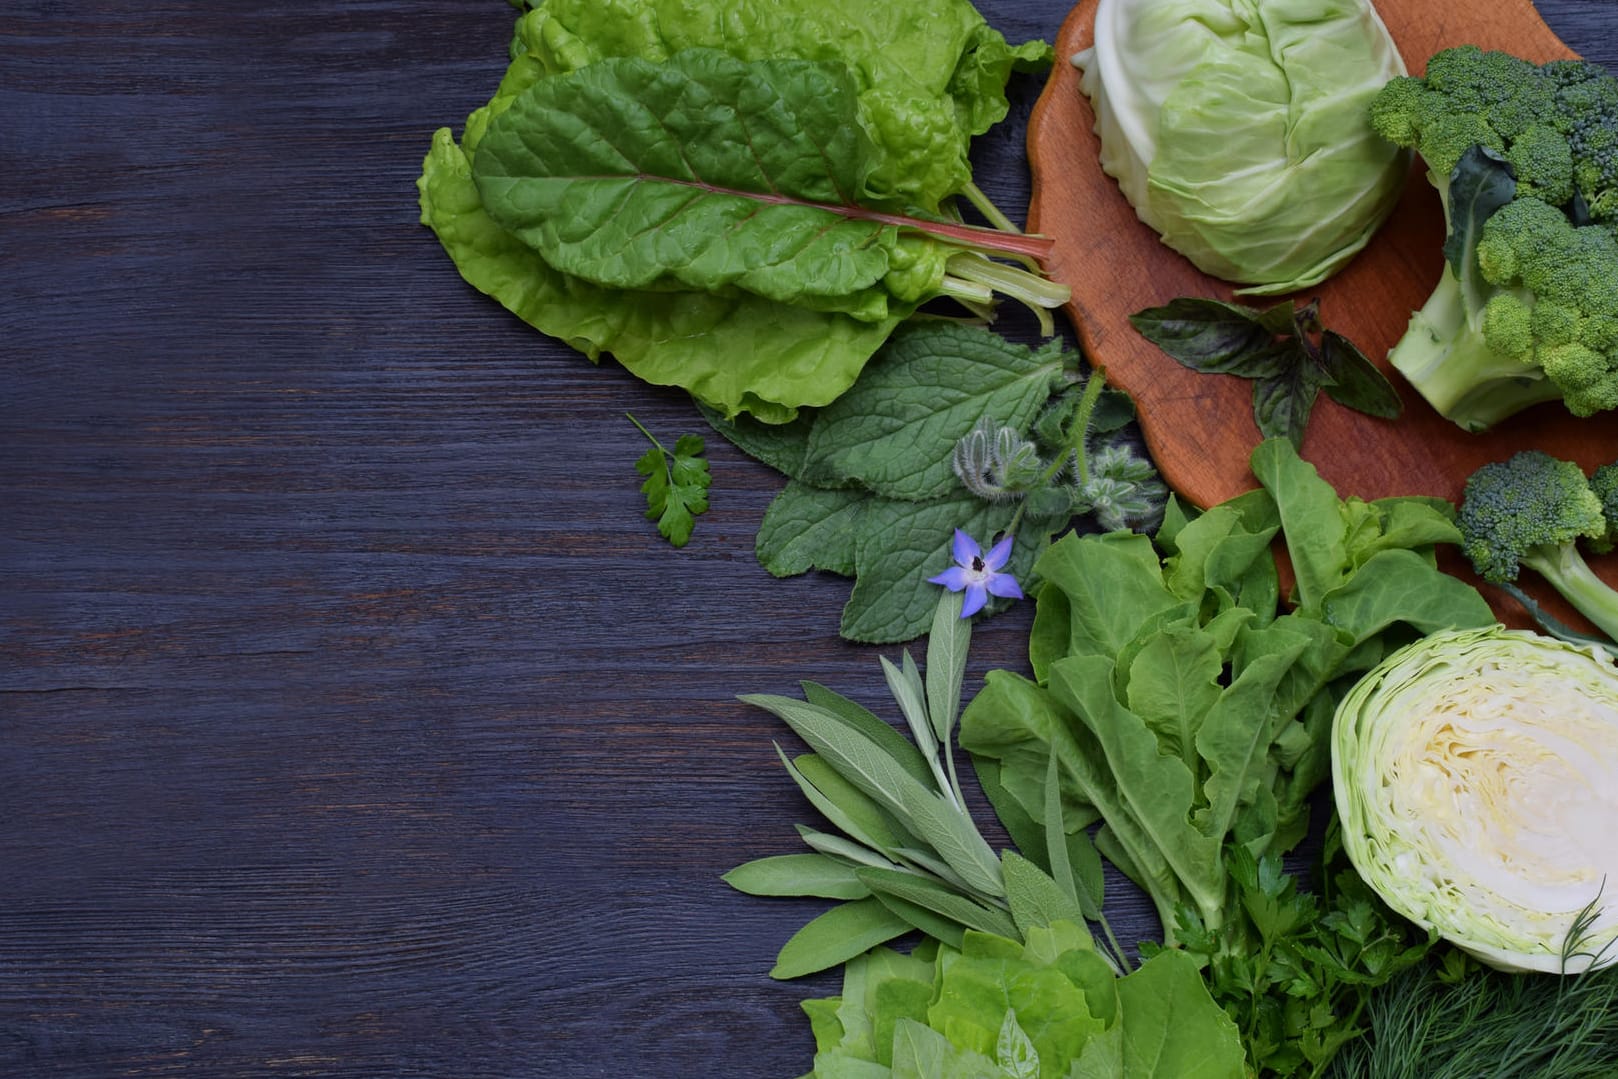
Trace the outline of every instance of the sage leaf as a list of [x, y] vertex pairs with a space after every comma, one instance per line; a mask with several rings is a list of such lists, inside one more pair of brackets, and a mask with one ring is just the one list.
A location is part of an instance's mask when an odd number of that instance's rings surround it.
[[926, 878], [900, 871], [861, 867], [857, 872], [862, 882], [879, 895], [890, 895], [922, 907], [971, 929], [1014, 939], [1018, 937], [1017, 926], [1005, 912], [986, 906]]
[[[904, 840], [886, 832], [886, 822], [881, 819], [879, 807], [851, 785], [846, 786], [827, 784], [836, 795], [811, 780], [800, 767], [806, 762], [811, 771], [819, 760], [812, 755], [801, 756], [797, 762], [789, 760], [777, 743], [776, 752], [783, 765], [803, 794], [823, 817], [854, 841], [891, 860], [889, 849]], [[825, 781], [830, 770], [820, 769], [820, 777]], [[835, 773], [829, 773], [830, 778], [835, 778]], [[851, 793], [858, 797], [847, 797]]]
[[885, 657], [878, 657], [887, 685], [905, 718], [917, 745], [930, 762], [936, 762], [939, 745], [934, 735], [927, 711], [924, 686], [919, 672], [909, 652], [905, 651], [902, 656], [902, 667], [894, 664]]
[[822, 709], [863, 734], [890, 756], [922, 784], [930, 783], [932, 775], [928, 764], [916, 747], [904, 738], [901, 733], [860, 704], [817, 683], [806, 680], [799, 683], [807, 702]]
[[960, 617], [963, 601], [962, 593], [945, 593], [938, 605], [928, 637], [926, 679], [927, 710], [937, 739], [947, 750], [958, 713], [971, 637], [971, 621]]
[[[769, 695], [747, 695], [739, 699], [767, 709], [783, 720], [818, 754], [840, 774], [902, 820], [908, 819], [919, 796], [926, 798], [934, 797], [905, 768], [866, 735], [847, 725], [834, 714], [805, 702]], [[912, 826], [911, 830], [928, 839], [927, 833]]]
[[1005, 895], [998, 860], [967, 815], [942, 795], [911, 785], [904, 789], [906, 819], [911, 830], [930, 845], [972, 890], [995, 897]]
[[909, 923], [891, 912], [875, 896], [841, 903], [813, 919], [797, 931], [781, 948], [770, 977], [780, 980], [792, 979], [840, 965], [870, 949], [902, 935], [911, 929]]
[[852, 866], [819, 853], [801, 853], [766, 857], [745, 863], [724, 874], [721, 879], [739, 891], [756, 896], [815, 897], [849, 900], [864, 898], [871, 894], [867, 886], [860, 882]]
[[876, 892], [873, 896], [898, 917], [909, 923], [913, 928], [929, 937], [958, 948], [963, 945], [965, 929], [960, 923], [920, 905], [887, 893]]
[[1020, 937], [1026, 939], [1030, 928], [1048, 927], [1058, 922], [1067, 922], [1082, 928], [1085, 924], [1085, 914], [1077, 900], [1034, 863], [1013, 851], [1002, 852], [1001, 866], [1010, 913]]

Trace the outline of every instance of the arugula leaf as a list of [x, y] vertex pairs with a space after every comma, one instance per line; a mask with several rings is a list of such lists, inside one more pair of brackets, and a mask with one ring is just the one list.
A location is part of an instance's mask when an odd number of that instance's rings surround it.
[[1377, 367], [1347, 339], [1320, 326], [1317, 299], [1296, 309], [1287, 301], [1263, 310], [1212, 299], [1183, 297], [1130, 316], [1131, 325], [1184, 367], [1204, 373], [1228, 374], [1252, 380], [1254, 420], [1263, 438], [1285, 438], [1298, 448], [1318, 395], [1323, 389], [1335, 402], [1379, 418], [1397, 418], [1402, 408], [1397, 392]]
[[707, 491], [711, 481], [707, 461], [701, 456], [706, 445], [700, 436], [688, 433], [679, 437], [672, 452], [667, 449], [631, 415], [627, 415], [630, 420], [653, 445], [636, 462], [636, 470], [646, 477], [641, 487], [649, 505], [645, 517], [656, 520], [659, 533], [677, 548], [687, 544], [692, 533], [695, 517], [708, 509]]

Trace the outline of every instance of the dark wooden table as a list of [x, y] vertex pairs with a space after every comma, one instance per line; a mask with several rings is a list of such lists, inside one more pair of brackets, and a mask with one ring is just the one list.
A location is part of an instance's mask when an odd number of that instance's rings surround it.
[[[813, 1045], [798, 1000], [836, 992], [834, 975], [778, 984], [766, 976], [777, 946], [819, 906], [734, 894], [718, 875], [748, 858], [797, 849], [792, 823], [812, 818], [774, 758], [777, 721], [733, 700], [740, 691], [789, 692], [807, 676], [880, 704], [877, 652], [838, 641], [839, 578], [771, 579], [753, 560], [753, 534], [779, 479], [712, 438], [713, 506], [685, 551], [670, 550], [643, 519], [633, 462], [644, 448], [625, 411], [665, 437], [700, 428], [689, 402], [544, 340], [464, 285], [416, 215], [414, 181], [431, 132], [486, 101], [501, 71], [511, 12], [495, 0], [259, 4], [165, 0], [139, 5], [41, 0], [0, 5], [0, 268], [4, 467], [0, 497], [0, 1077], [43, 1076], [769, 1076], [807, 1071]], [[1018, 80], [1012, 117], [978, 145], [979, 182], [1015, 217], [1028, 198], [1021, 132], [1039, 82]], [[1618, 7], [1609, 0], [1543, 0], [1544, 16], [1581, 53], [1618, 63]], [[984, 14], [1011, 39], [1054, 35], [1068, 6], [1056, 0], [983, 0]], [[971, 672], [1021, 664], [1026, 608], [981, 628]], [[1125, 935], [1151, 933], [1141, 906], [1117, 894]]]

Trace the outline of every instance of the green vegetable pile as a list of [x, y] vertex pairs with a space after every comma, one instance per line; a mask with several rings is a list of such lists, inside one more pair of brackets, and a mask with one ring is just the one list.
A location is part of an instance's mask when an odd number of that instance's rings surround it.
[[1091, 515], [1105, 529], [1156, 523], [1167, 491], [1123, 430], [1134, 414], [1130, 399], [1081, 372], [1079, 358], [1054, 340], [1034, 350], [977, 328], [929, 319], [900, 327], [844, 397], [782, 426], [708, 413], [714, 429], [752, 456], [790, 479], [766, 512], [757, 537], [757, 557], [772, 574], [789, 577], [816, 569], [856, 579], [840, 625], [843, 637], [860, 642], [905, 641], [926, 632], [933, 611], [925, 580], [944, 567], [947, 536], [954, 527], [978, 536], [1014, 535], [1011, 572], [1020, 577], [1029, 573], [1036, 555], [1077, 516]]
[[[1254, 381], [1254, 489], [1216, 506], [1174, 500], [1130, 435], [1133, 404], [1056, 340], [1028, 348], [982, 328], [1002, 295], [1034, 308], [1045, 338], [1065, 293], [1036, 272], [1046, 241], [1019, 233], [972, 185], [969, 143], [1005, 115], [1008, 76], [1049, 63], [1044, 42], [1010, 45], [965, 0], [879, 5], [840, 0], [511, 0], [519, 13], [504, 79], [461, 132], [437, 131], [418, 183], [421, 214], [470, 285], [595, 360], [608, 353], [644, 381], [688, 389], [712, 430], [787, 479], [759, 527], [756, 555], [778, 577], [817, 570], [854, 578], [839, 630], [854, 642], [897, 642], [927, 634], [926, 662], [881, 660], [899, 724], [820, 684], [741, 698], [779, 718], [810, 750], [776, 754], [821, 824], [798, 826], [803, 849], [738, 865], [724, 879], [743, 893], [834, 900], [783, 943], [772, 975], [785, 980], [842, 966], [842, 995], [808, 1002], [817, 1077], [1263, 1079], [1286, 1076], [1618, 1076], [1618, 847], [1618, 594], [1584, 559], [1618, 547], [1618, 460], [1590, 472], [1530, 447], [1475, 472], [1461, 500], [1341, 496], [1298, 451], [1317, 396], [1393, 421], [1399, 397], [1372, 361], [1290, 299], [1267, 310], [1187, 297], [1136, 315], [1135, 327], [1184, 365]], [[1445, 274], [1389, 360], [1443, 415], [1476, 432], [1538, 402], [1560, 400], [1579, 417], [1618, 408], [1618, 80], [1579, 60], [1539, 65], [1466, 46], [1441, 52], [1411, 79], [1369, 2], [1102, 0], [1083, 82], [1096, 103], [1105, 164], [1146, 221], [1206, 271], [1274, 293], [1316, 283], [1363, 247], [1400, 191], [1406, 147], [1423, 156], [1446, 213]], [[704, 439], [685, 433], [668, 446], [629, 416], [651, 445], [636, 463], [648, 517], [672, 546], [685, 546], [710, 497]], [[992, 670], [973, 694], [966, 678], [973, 617], [1033, 596], [1027, 671]], [[1126, 947], [1106, 918], [1108, 877], [1133, 882], [1153, 904], [1161, 934]], [[1444, 547], [1524, 604], [1551, 635], [1505, 630], [1477, 588], [1445, 570]], [[1516, 584], [1524, 567], [1546, 580], [1607, 638], [1557, 623]], [[981, 791], [1000, 829], [981, 829], [970, 808]], [[962, 201], [993, 227], [966, 224]]]

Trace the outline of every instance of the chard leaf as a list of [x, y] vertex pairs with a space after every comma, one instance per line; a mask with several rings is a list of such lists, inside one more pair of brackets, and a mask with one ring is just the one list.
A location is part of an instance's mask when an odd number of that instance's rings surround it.
[[902, 935], [910, 930], [910, 924], [893, 914], [874, 897], [840, 903], [804, 925], [782, 946], [770, 976], [784, 981], [839, 965], [878, 945]]
[[490, 122], [473, 164], [473, 175], [489, 215], [561, 271], [614, 288], [741, 289], [779, 302], [840, 310], [871, 322], [888, 317], [888, 294], [881, 286], [897, 236], [894, 225], [855, 212], [869, 166], [869, 143], [858, 123], [852, 84], [842, 66], [787, 58], [745, 63], [717, 50], [691, 48], [656, 63], [636, 57], [615, 58], [537, 82]]
[[722, 876], [723, 880], [739, 891], [756, 896], [808, 896], [848, 900], [864, 898], [871, 894], [868, 888], [860, 882], [852, 866], [819, 853], [801, 853], [760, 858], [737, 867]]
[[712, 8], [679, 0], [644, 0], [631, 4], [604, 4], [597, 0], [547, 0], [519, 22], [520, 48], [554, 73], [574, 70], [613, 56], [638, 56], [658, 61], [689, 47], [717, 48], [746, 61], [791, 55], [836, 58], [849, 68], [858, 86], [862, 126], [875, 134], [878, 152], [870, 182], [872, 189], [930, 209], [969, 184], [968, 140], [1006, 115], [1005, 85], [1011, 70], [1034, 70], [1049, 63], [1051, 51], [1042, 41], [1011, 47], [967, 0], [931, 0], [923, 10], [910, 5], [874, 5], [861, 0], [827, 0], [812, 4], [782, 4], [774, 0], [728, 0], [721, 18]]
[[[791, 420], [800, 406], [825, 404], [846, 390], [900, 319], [896, 316], [877, 324], [751, 296], [680, 292], [622, 292], [600, 287], [558, 271], [488, 216], [472, 179], [470, 158], [446, 127], [436, 131], [418, 183], [422, 222], [431, 228], [467, 282], [543, 333], [559, 338], [594, 361], [608, 352], [632, 374], [651, 384], [683, 387], [725, 417], [745, 412], [776, 423]], [[467, 141], [475, 126], [469, 119]]]

